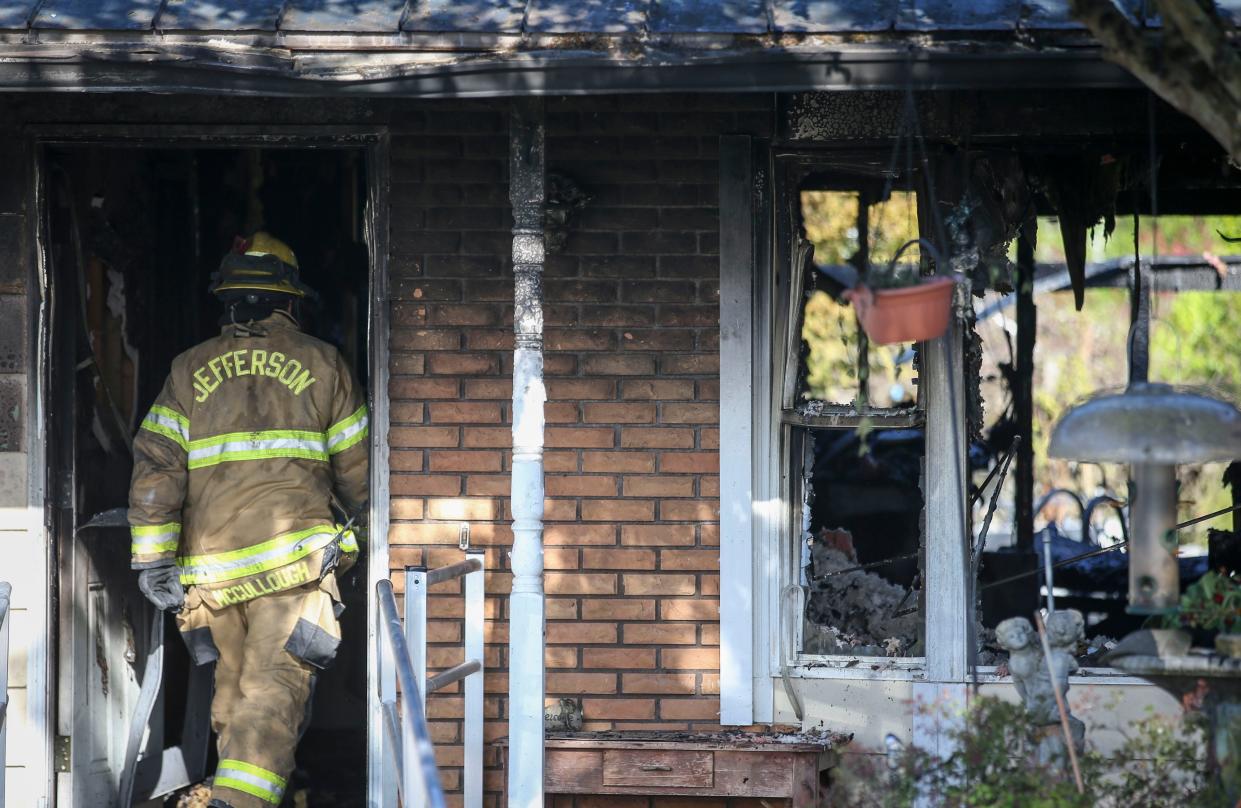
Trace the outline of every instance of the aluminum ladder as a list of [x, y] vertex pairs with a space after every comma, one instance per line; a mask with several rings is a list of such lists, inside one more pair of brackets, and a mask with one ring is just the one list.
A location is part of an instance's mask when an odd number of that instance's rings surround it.
[[[382, 580], [375, 584], [381, 625], [379, 636], [390, 647], [396, 675], [394, 683], [390, 677], [380, 677], [380, 701], [383, 708], [387, 740], [397, 767], [398, 791], [404, 804], [444, 808], [445, 802], [425, 714], [425, 695], [464, 680], [463, 767], [463, 808], [481, 808], [483, 795], [483, 766], [484, 552], [467, 552], [463, 561], [440, 568], [406, 567], [404, 621], [399, 615], [391, 580]], [[464, 619], [464, 662], [427, 678], [427, 591], [433, 584], [465, 578]], [[404, 698], [398, 709], [395, 684], [399, 683]]]

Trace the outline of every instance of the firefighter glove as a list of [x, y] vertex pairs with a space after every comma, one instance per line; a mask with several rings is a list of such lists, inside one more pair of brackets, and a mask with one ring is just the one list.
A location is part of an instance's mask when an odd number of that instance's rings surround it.
[[155, 568], [142, 570], [139, 576], [139, 587], [144, 596], [158, 608], [165, 611], [180, 612], [185, 600], [185, 592], [180, 580], [178, 567], [174, 566], [164, 566]]

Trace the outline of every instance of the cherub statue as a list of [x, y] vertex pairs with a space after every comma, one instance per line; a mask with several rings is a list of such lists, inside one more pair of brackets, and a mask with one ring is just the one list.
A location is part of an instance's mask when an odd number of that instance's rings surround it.
[[[996, 630], [998, 644], [1010, 652], [1008, 667], [1013, 677], [1015, 687], [1033, 723], [1039, 726], [1039, 739], [1035, 755], [1041, 765], [1065, 760], [1064, 738], [1050, 672], [1037, 631], [1026, 618], [1016, 617], [1001, 622]], [[1068, 676], [1079, 668], [1075, 656], [1076, 647], [1083, 636], [1084, 622], [1081, 613], [1072, 609], [1051, 613], [1045, 627], [1051, 652], [1051, 667], [1055, 672], [1056, 681], [1067, 711]], [[1069, 714], [1068, 719], [1075, 746], [1080, 753], [1084, 744], [1084, 723]]]

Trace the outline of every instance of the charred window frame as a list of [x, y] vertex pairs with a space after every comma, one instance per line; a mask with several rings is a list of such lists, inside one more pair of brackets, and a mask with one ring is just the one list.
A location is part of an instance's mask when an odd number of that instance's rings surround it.
[[[756, 457], [772, 488], [779, 490], [784, 512], [772, 520], [779, 533], [781, 568], [778, 584], [771, 593], [774, 675], [785, 677], [832, 677], [868, 679], [933, 677], [939, 681], [965, 681], [967, 584], [964, 561], [968, 530], [965, 514], [965, 431], [962, 422], [953, 430], [952, 420], [963, 418], [963, 401], [948, 401], [963, 391], [959, 332], [918, 347], [917, 396], [913, 406], [877, 408], [862, 394], [849, 403], [817, 402], [808, 407], [798, 401], [802, 356], [801, 325], [808, 273], [815, 271], [807, 259], [801, 231], [801, 192], [810, 187], [858, 193], [861, 201], [878, 199], [885, 185], [883, 149], [868, 152], [818, 151], [775, 155], [773, 267], [755, 295], [766, 304], [767, 332], [771, 337], [768, 357], [755, 356], [757, 362], [769, 362], [772, 391], [771, 424], [778, 450]], [[914, 650], [895, 656], [863, 656], [853, 653], [807, 653], [803, 625], [806, 613], [808, 545], [807, 473], [815, 437], [832, 431], [854, 431], [863, 430], [923, 430], [925, 443], [919, 489], [924, 493], [918, 542], [907, 562], [916, 565], [921, 581], [920, 591], [907, 594], [907, 606], [917, 607], [920, 625]], [[917, 188], [908, 176], [897, 181], [898, 191]], [[923, 603], [920, 592], [937, 591], [932, 603]], [[956, 384], [947, 383], [949, 372], [957, 377]], [[940, 342], [957, 348], [937, 350]], [[862, 266], [872, 265], [864, 251]], [[859, 203], [860, 219], [867, 205]]]

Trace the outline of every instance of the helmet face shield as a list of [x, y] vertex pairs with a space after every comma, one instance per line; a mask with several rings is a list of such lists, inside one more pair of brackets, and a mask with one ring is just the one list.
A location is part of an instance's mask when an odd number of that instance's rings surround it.
[[[298, 298], [317, 299], [317, 294], [300, 280], [298, 268], [293, 264], [288, 263], [276, 255], [251, 249], [247, 252], [231, 251], [224, 256], [217, 272], [213, 273], [208, 291], [218, 296], [228, 292], [254, 292], [283, 295]], [[286, 246], [285, 251], [292, 257]]]

